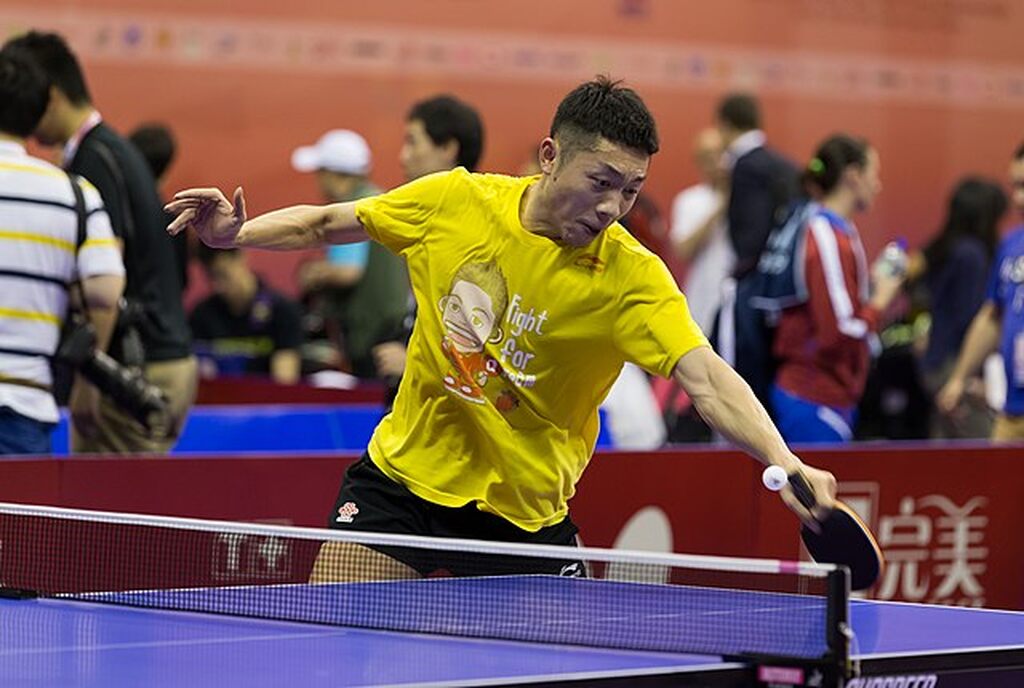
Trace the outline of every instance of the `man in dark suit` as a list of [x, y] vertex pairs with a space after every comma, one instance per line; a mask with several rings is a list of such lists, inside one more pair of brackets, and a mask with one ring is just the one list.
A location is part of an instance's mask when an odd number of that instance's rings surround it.
[[723, 283], [722, 304], [714, 337], [716, 349], [752, 387], [756, 395], [769, 410], [769, 390], [775, 374], [770, 341], [758, 318], [750, 309], [749, 299], [755, 287], [753, 274], [770, 232], [775, 224], [784, 218], [789, 205], [799, 194], [799, 174], [795, 165], [782, 155], [767, 147], [757, 100], [749, 94], [735, 93], [726, 96], [717, 108], [717, 123], [725, 148], [723, 164], [729, 169], [730, 192], [727, 213], [728, 234], [736, 256], [733, 278]]
[[717, 124], [725, 146], [725, 165], [731, 169], [730, 178], [731, 187], [727, 215], [730, 239], [737, 257], [735, 274], [740, 277], [754, 268], [773, 225], [798, 192], [798, 174], [796, 166], [783, 156], [765, 145], [758, 103], [753, 96], [746, 94], [730, 94], [722, 100], [717, 111]]
[[135, 362], [127, 346], [117, 346], [125, 338], [115, 335], [110, 353], [127, 365], [142, 365], [148, 380], [162, 389], [169, 402], [170, 428], [165, 432], [144, 428], [106, 397], [101, 401], [99, 421], [93, 429], [73, 428], [72, 451], [91, 452], [167, 452], [175, 442], [196, 393], [197, 363], [190, 350], [189, 332], [182, 304], [182, 287], [174, 257], [174, 248], [165, 231], [165, 217], [152, 173], [138, 150], [106, 124], [93, 106], [80, 65], [63, 38], [56, 34], [33, 31], [8, 41], [7, 47], [26, 55], [38, 64], [50, 82], [50, 103], [33, 136], [44, 145], [63, 145], [62, 161], [64, 168], [87, 179], [98, 189], [122, 247], [127, 279], [125, 298], [139, 310], [137, 326], [144, 350], [144, 359]]

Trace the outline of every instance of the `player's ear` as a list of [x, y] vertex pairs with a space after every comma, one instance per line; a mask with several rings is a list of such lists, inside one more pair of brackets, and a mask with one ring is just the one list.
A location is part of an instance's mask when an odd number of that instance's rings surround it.
[[555, 165], [558, 155], [558, 146], [552, 137], [547, 137], [541, 142], [538, 153], [538, 157], [541, 171], [545, 174], [550, 174], [554, 171]]
[[445, 294], [439, 301], [439, 307], [442, 312], [446, 309], [446, 306], [449, 299], [449, 295]]
[[494, 330], [488, 339], [488, 343], [494, 344], [498, 343], [503, 339], [504, 335], [502, 330], [500, 326], [496, 326]]

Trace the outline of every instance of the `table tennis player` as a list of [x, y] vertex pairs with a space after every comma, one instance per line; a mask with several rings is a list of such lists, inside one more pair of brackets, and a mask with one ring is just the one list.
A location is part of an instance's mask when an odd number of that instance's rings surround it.
[[[429, 175], [377, 196], [347, 203], [293, 206], [248, 219], [241, 187], [229, 198], [216, 188], [181, 190], [166, 208], [177, 215], [167, 230], [174, 235], [191, 226], [209, 246], [296, 250], [374, 239], [406, 260], [419, 314], [410, 342], [407, 369], [391, 413], [378, 424], [365, 455], [347, 470], [330, 521], [331, 528], [543, 544], [574, 545], [577, 531], [566, 505], [593, 452], [599, 428], [598, 407], [626, 360], [654, 374], [676, 378], [707, 423], [761, 462], [804, 474], [817, 500], [808, 510], [787, 486], [779, 494], [806, 525], [825, 519], [834, 501], [836, 483], [832, 474], [805, 465], [790, 451], [746, 383], [709, 347], [668, 269], [617, 222], [634, 204], [659, 145], [654, 119], [637, 93], [603, 76], [574, 88], [560, 103], [548, 134], [539, 144], [540, 175], [527, 177], [469, 173], [463, 168]], [[408, 578], [426, 575], [445, 563], [346, 543], [329, 543], [322, 548], [313, 572], [313, 581]], [[575, 562], [554, 562], [548, 571], [509, 571], [580, 574]], [[698, 491], [714, 491], [715, 485], [679, 485], [680, 498]]]

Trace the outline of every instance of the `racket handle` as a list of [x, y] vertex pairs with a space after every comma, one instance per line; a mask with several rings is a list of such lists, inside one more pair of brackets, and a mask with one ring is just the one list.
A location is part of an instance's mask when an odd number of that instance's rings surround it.
[[817, 503], [813, 488], [807, 480], [802, 471], [798, 470], [788, 475], [788, 482], [793, 491], [794, 495], [801, 504], [810, 511]]

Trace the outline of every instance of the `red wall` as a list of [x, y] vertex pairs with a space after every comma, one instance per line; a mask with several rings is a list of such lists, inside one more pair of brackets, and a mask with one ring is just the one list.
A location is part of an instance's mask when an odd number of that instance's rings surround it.
[[[40, 3], [0, 2], [0, 31], [8, 35], [36, 25], [68, 34], [84, 62], [98, 107], [121, 130], [150, 119], [169, 121], [180, 137], [181, 156], [169, 179], [168, 190], [194, 185], [246, 186], [252, 212], [319, 198], [312, 180], [289, 169], [289, 152], [332, 127], [358, 128], [368, 139], [377, 159], [375, 178], [386, 187], [401, 182], [397, 159], [404, 113], [413, 101], [439, 91], [452, 91], [480, 106], [489, 133], [483, 168], [515, 172], [543, 134], [559, 98], [576, 83], [601, 71], [625, 78], [642, 92], [658, 118], [664, 145], [655, 162], [648, 189], [664, 209], [676, 191], [695, 180], [688, 154], [695, 131], [710, 123], [713, 106], [722, 93], [741, 86], [761, 93], [770, 139], [793, 156], [804, 161], [816, 142], [834, 130], [847, 129], [869, 137], [882, 153], [885, 190], [875, 210], [861, 222], [870, 252], [898, 233], [919, 242], [936, 228], [949, 185], [964, 172], [980, 172], [1003, 179], [1010, 152], [1020, 142], [1024, 94], [1019, 37], [1024, 33], [1024, 4], [1015, 0], [818, 2], [813, 0], [529, 0], [514, 3], [478, 0], [391, 0], [377, 3], [307, 0], [206, 1], [54, 0]], [[290, 290], [295, 256], [276, 261], [263, 254], [255, 262], [277, 285]]]
[[[881, 598], [1024, 609], [1024, 544], [1015, 527], [1024, 520], [1024, 448], [968, 447], [933, 448], [880, 446], [802, 452], [805, 461], [831, 469], [840, 480], [840, 493], [873, 528], [888, 561], [885, 576], [870, 594]], [[797, 523], [777, 497], [760, 487], [759, 465], [733, 450], [597, 454], [570, 506], [587, 545], [658, 549], [659, 533], [667, 538], [668, 550], [687, 553], [792, 559], [800, 557]], [[227, 456], [161, 460], [110, 458], [0, 460], [0, 500], [105, 510], [316, 526], [324, 525], [344, 468], [353, 457], [341, 459], [332, 456], [258, 457]], [[623, 540], [628, 524], [641, 513], [648, 518], [642, 528]]]

